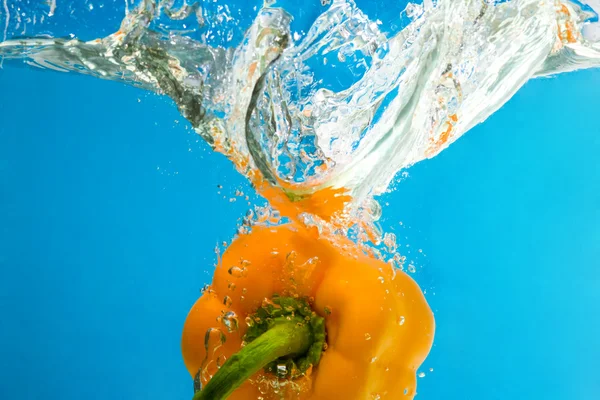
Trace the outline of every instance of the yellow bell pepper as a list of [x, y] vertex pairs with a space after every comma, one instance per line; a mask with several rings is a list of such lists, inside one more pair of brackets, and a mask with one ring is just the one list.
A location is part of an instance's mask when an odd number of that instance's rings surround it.
[[416, 393], [416, 372], [432, 347], [435, 319], [418, 285], [406, 274], [381, 261], [363, 255], [350, 240], [339, 238], [336, 245], [318, 236], [317, 232], [294, 224], [275, 227], [254, 227], [250, 233], [239, 236], [226, 250], [215, 272], [212, 284], [195, 303], [186, 320], [182, 340], [182, 351], [186, 368], [195, 380], [197, 390], [194, 400], [312, 399], [319, 400], [412, 399]]

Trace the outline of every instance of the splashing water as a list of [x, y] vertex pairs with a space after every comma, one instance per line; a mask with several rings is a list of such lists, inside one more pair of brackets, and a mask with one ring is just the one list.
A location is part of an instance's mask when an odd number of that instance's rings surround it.
[[[195, 129], [214, 149], [227, 155], [254, 184], [283, 188], [290, 199], [297, 200], [316, 192], [347, 193], [352, 199], [344, 215], [376, 221], [381, 209], [371, 198], [386, 191], [398, 171], [435, 155], [501, 107], [530, 78], [598, 66], [600, 62], [600, 31], [594, 9], [600, 9], [600, 1], [518, 0], [425, 0], [422, 5], [409, 3], [401, 17], [409, 20], [399, 32], [387, 35], [379, 23], [370, 20], [351, 0], [332, 0], [304, 36], [290, 31], [292, 15], [271, 1], [258, 10], [251, 26], [242, 36], [239, 21], [229, 7], [212, 3], [145, 0], [135, 5], [124, 0], [127, 13], [117, 32], [102, 39], [84, 42], [74, 38], [63, 39], [44, 37], [6, 40], [6, 33], [14, 13], [9, 13], [10, 0], [4, 0], [5, 41], [0, 44], [0, 56], [4, 61], [23, 60], [30, 65], [61, 71], [70, 71], [123, 82], [170, 96]], [[308, 224], [324, 216], [317, 212], [303, 217]], [[49, 17], [62, 5], [52, 1], [45, 15]], [[344, 224], [333, 225], [333, 231]]]

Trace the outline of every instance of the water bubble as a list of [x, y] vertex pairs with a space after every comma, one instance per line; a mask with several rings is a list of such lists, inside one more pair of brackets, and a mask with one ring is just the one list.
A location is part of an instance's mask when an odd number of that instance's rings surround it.
[[432, 368], [430, 368], [429, 371], [432, 372], [435, 370]]
[[378, 276], [378, 279], [382, 284], [386, 281], [385, 280], [381, 275], [379, 278]]
[[232, 291], [235, 290], [236, 286], [236, 284], [232, 282], [229, 282], [228, 285], [228, 289]]
[[422, 15], [424, 10], [422, 6], [418, 4], [410, 3], [408, 3], [405, 9], [405, 12], [408, 18], [412, 19], [416, 19]]
[[217, 357], [216, 362], [217, 368], [219, 368], [220, 369], [224, 363], [225, 363], [227, 359], [226, 357], [227, 356], [221, 355]]
[[247, 269], [244, 267], [232, 266], [228, 271], [228, 273], [234, 277], [239, 278], [241, 278], [247, 276]]
[[377, 361], [378, 357], [374, 356], [376, 357], [372, 357], [370, 362], [373, 363], [375, 363]]
[[369, 341], [370, 339], [371, 341], [371, 335], [369, 333], [365, 333], [365, 340]]
[[412, 263], [408, 265], [408, 270], [410, 273], [414, 273], [416, 272], [416, 268]]
[[234, 312], [230, 311], [225, 314], [225, 315], [221, 317], [221, 321], [228, 331], [230, 333], [234, 332], [238, 330], [238, 324], [239, 324], [237, 316]]
[[396, 235], [393, 233], [385, 233], [383, 238], [383, 242], [386, 247], [388, 251], [388, 252], [393, 253], [395, 252], [397, 248], [396, 239]]
[[209, 355], [212, 351], [213, 356], [217, 350], [226, 342], [226, 338], [224, 334], [220, 329], [214, 328], [209, 328], [205, 334], [204, 341], [204, 345], [206, 353], [206, 357], [202, 363], [199, 373], [203, 380], [207, 380], [213, 377], [208, 370], [210, 365], [213, 360], [209, 361]]
[[425, 377], [425, 373], [424, 372], [420, 372], [418, 375], [419, 378], [423, 378]]
[[267, 394], [269, 387], [270, 386], [268, 381], [267, 380], [263, 378], [259, 383], [258, 385], [258, 389], [261, 394]]
[[406, 261], [406, 257], [396, 253], [393, 257], [393, 262], [395, 266], [401, 270], [404, 270], [404, 264]]
[[223, 300], [223, 304], [228, 307], [232, 307], [231, 306], [233, 302], [233, 301], [230, 296], [225, 296]]
[[404, 316], [400, 316], [398, 319], [398, 323], [400, 326], [404, 325], [405, 321], [405, 317]]
[[277, 367], [277, 375], [281, 376], [279, 377], [283, 377], [287, 376], [287, 366], [284, 364], [278, 364]]

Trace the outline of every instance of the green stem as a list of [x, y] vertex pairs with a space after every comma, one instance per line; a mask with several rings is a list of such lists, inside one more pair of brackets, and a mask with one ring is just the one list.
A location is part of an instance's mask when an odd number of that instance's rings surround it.
[[300, 355], [306, 353], [314, 340], [311, 327], [300, 318], [296, 317], [290, 319], [284, 317], [275, 319], [273, 326], [238, 352], [230, 357], [210, 380], [203, 389], [194, 395], [193, 400], [224, 400], [243, 383], [253, 375], [268, 364], [282, 357]]

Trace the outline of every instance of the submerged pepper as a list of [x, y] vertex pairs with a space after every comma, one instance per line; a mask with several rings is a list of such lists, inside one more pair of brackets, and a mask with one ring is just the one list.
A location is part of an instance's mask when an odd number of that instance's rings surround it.
[[189, 372], [196, 380], [195, 400], [316, 399], [412, 399], [416, 393], [416, 372], [431, 348], [434, 334], [434, 320], [433, 315], [418, 285], [406, 274], [381, 261], [368, 257], [357, 251], [353, 243], [342, 239], [335, 246], [314, 231], [290, 224], [276, 227], [254, 227], [250, 233], [239, 236], [224, 253], [211, 285], [196, 302], [186, 319], [182, 340], [183, 359]]

